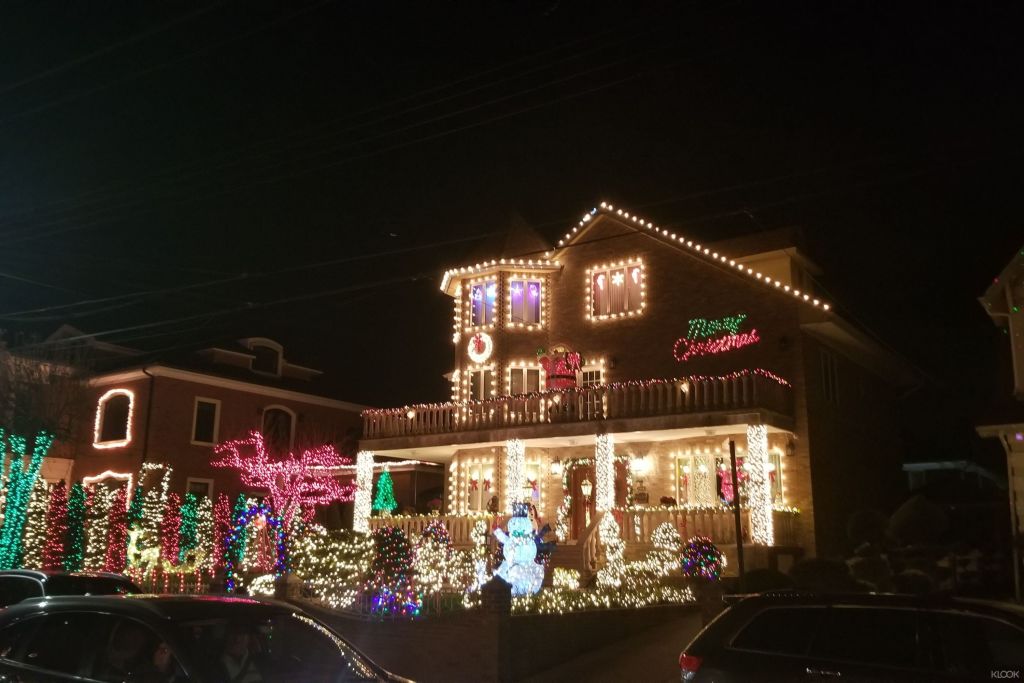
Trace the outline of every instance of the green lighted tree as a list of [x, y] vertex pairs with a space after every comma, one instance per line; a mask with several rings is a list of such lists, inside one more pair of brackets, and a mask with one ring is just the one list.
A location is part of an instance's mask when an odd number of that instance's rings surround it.
[[81, 483], [75, 483], [70, 490], [67, 506], [67, 538], [65, 547], [64, 568], [68, 571], [79, 571], [83, 568], [85, 535], [84, 529], [86, 512], [87, 498], [85, 490]]
[[179, 563], [184, 563], [190, 554], [198, 546], [198, 501], [194, 493], [187, 492], [181, 510], [181, 519], [179, 531]]
[[389, 472], [385, 469], [378, 480], [376, 495], [372, 504], [373, 511], [384, 511], [388, 513], [395, 509], [398, 505], [394, 495], [392, 478]]

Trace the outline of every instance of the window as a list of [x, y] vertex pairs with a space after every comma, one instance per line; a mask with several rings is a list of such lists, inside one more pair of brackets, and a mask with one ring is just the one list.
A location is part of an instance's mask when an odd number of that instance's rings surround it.
[[209, 479], [189, 477], [186, 484], [186, 493], [192, 493], [198, 498], [204, 497], [213, 499], [213, 480]]
[[280, 453], [290, 451], [293, 444], [293, 438], [295, 414], [285, 407], [272, 406], [264, 409], [262, 424], [262, 432], [266, 443], [269, 448]]
[[768, 474], [770, 485], [773, 504], [781, 504], [783, 501], [783, 481], [782, 458], [781, 452], [777, 449], [770, 449], [768, 456]]
[[482, 400], [486, 398], [490, 398], [493, 394], [493, 384], [492, 371], [488, 369], [478, 370], [469, 372], [469, 396], [471, 400]]
[[597, 318], [614, 317], [639, 314], [644, 306], [644, 291], [645, 287], [643, 266], [640, 262], [614, 267], [601, 267], [590, 271], [591, 317]]
[[481, 283], [473, 284], [470, 289], [471, 323], [474, 326], [491, 325], [494, 321], [497, 297], [497, 284], [494, 280]]
[[37, 581], [28, 577], [10, 576], [0, 577], [0, 607], [6, 607], [33, 597], [41, 597], [43, 593], [41, 584]]
[[120, 618], [115, 624], [108, 637], [98, 652], [92, 677], [98, 680], [111, 682], [132, 681], [183, 680], [184, 673], [168, 646], [157, 633], [147, 626], [131, 619]]
[[104, 618], [100, 615], [72, 613], [57, 613], [44, 618], [42, 625], [30, 638], [23, 656], [17, 659], [25, 664], [45, 670], [67, 674], [79, 674], [84, 658], [92, 656], [92, 641]]
[[220, 401], [215, 399], [195, 398], [192, 443], [200, 445], [211, 445], [217, 442], [219, 422]]
[[603, 384], [603, 373], [601, 369], [583, 369], [578, 374], [578, 386], [597, 386]]
[[276, 375], [280, 374], [280, 359], [281, 353], [279, 349], [267, 345], [257, 344], [251, 345], [251, 350], [254, 356], [251, 367], [255, 371], [267, 373]]
[[0, 631], [0, 658], [13, 661], [22, 661], [21, 650], [39, 625], [40, 626], [44, 619], [36, 617], [18, 621]]
[[519, 323], [526, 324], [539, 324], [543, 321], [541, 317], [543, 286], [541, 281], [527, 280], [509, 280], [509, 322], [515, 324]]
[[838, 364], [835, 355], [823, 349], [820, 351], [821, 363], [821, 368], [822, 394], [826, 401], [834, 404], [838, 404], [838, 393], [839, 389], [838, 384], [839, 377], [838, 370]]
[[541, 372], [539, 368], [509, 368], [509, 393], [512, 395], [537, 392], [541, 390]]
[[733, 640], [732, 648], [787, 655], [801, 656], [806, 653], [821, 617], [823, 608], [800, 607], [798, 608], [775, 608], [767, 609], [754, 617]]
[[131, 430], [133, 393], [123, 389], [116, 389], [107, 392], [99, 399], [96, 416], [94, 431], [94, 446], [98, 448], [108, 448], [123, 447], [131, 441]]
[[810, 653], [812, 657], [836, 661], [848, 661], [866, 664], [897, 667], [914, 668], [919, 664], [917, 621], [917, 612], [907, 609], [880, 609], [853, 607], [835, 607], [828, 610], [824, 626], [817, 634]]
[[932, 644], [936, 657], [935, 668], [948, 673], [978, 680], [988, 679], [991, 671], [1024, 669], [1024, 631], [1004, 622], [984, 617], [945, 613], [934, 613], [928, 617], [933, 632]]

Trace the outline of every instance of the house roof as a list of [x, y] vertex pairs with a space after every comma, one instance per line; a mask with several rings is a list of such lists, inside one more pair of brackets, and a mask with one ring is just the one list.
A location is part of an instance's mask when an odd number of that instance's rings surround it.
[[[674, 232], [659, 227], [642, 217], [606, 202], [602, 202], [581, 217], [577, 224], [560, 240], [554, 251], [544, 252], [544, 258], [515, 258], [536, 251], [509, 252], [509, 248], [516, 243], [506, 239], [502, 249], [502, 257], [482, 261], [473, 265], [449, 269], [443, 275], [440, 289], [450, 295], [454, 295], [453, 284], [463, 276], [476, 276], [511, 266], [522, 269], [557, 270], [562, 266], [558, 258], [563, 251], [580, 238], [599, 217], [606, 215], [642, 229], [657, 238], [677, 248], [684, 248], [695, 256], [720, 266], [731, 268], [770, 289], [778, 290], [819, 310], [830, 311], [831, 304], [824, 302], [808, 293], [769, 277], [736, 260], [750, 254], [729, 256], [719, 252], [717, 247], [702, 245]], [[514, 224], [511, 232], [517, 228]]]
[[738, 256], [729, 256], [708, 245], [703, 245], [675, 232], [660, 227], [647, 219], [606, 202], [602, 202], [584, 214], [575, 226], [560, 240], [552, 256], [556, 263], [562, 251], [581, 238], [596, 221], [600, 217], [606, 215], [638, 228], [677, 248], [682, 247], [694, 255], [717, 265], [732, 268], [767, 287], [788, 294], [812, 307], [828, 312], [832, 306], [809, 294], [771, 278], [736, 260]]
[[1007, 327], [1011, 299], [1006, 292], [1019, 288], [1024, 282], [1024, 248], [1020, 248], [990, 285], [979, 299], [979, 301], [996, 324], [1001, 327]]

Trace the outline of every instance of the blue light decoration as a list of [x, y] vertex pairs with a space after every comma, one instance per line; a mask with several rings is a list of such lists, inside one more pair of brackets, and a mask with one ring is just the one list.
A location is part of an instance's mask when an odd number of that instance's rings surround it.
[[386, 525], [373, 531], [374, 554], [370, 568], [370, 575], [363, 589], [371, 596], [371, 609], [374, 614], [380, 616], [398, 616], [415, 617], [419, 615], [422, 607], [422, 600], [413, 583], [412, 576], [412, 547], [404, 532], [397, 527]]
[[513, 515], [507, 522], [508, 533], [499, 528], [494, 530], [494, 536], [502, 544], [503, 560], [495, 575], [511, 585], [514, 597], [538, 593], [544, 580], [544, 565], [536, 563], [537, 545], [533, 525], [528, 515], [528, 506], [523, 503], [513, 503]]
[[236, 516], [234, 525], [225, 540], [225, 588], [228, 593], [233, 593], [237, 586], [237, 577], [236, 564], [240, 564], [245, 541], [248, 524], [255, 518], [262, 516], [274, 532], [274, 541], [276, 549], [276, 559], [274, 569], [274, 575], [275, 579], [282, 577], [287, 570], [285, 537], [282, 519], [274, 515], [269, 505], [265, 504], [254, 504]]

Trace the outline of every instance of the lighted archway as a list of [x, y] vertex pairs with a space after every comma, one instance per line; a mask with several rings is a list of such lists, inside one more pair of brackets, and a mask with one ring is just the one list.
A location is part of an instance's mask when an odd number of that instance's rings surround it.
[[263, 516], [273, 532], [276, 555], [274, 569], [274, 578], [280, 578], [286, 572], [287, 564], [283, 523], [281, 518], [274, 516], [269, 505], [263, 503], [251, 505], [237, 517], [233, 527], [225, 540], [225, 587], [227, 592], [232, 593], [236, 590], [236, 561], [240, 561], [237, 550], [249, 524], [257, 517]]

